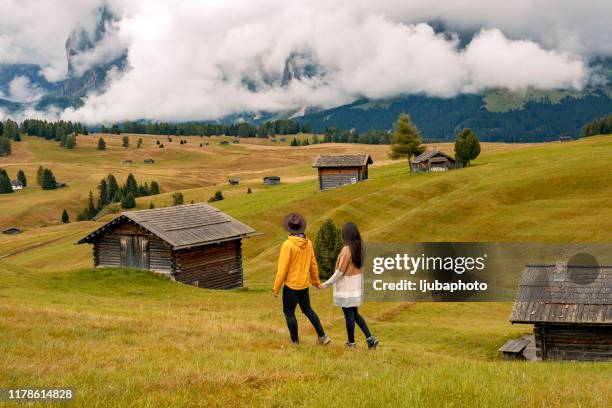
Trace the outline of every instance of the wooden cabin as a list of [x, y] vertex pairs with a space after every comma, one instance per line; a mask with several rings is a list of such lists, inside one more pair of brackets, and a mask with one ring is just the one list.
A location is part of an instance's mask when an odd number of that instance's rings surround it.
[[219, 145], [229, 145], [229, 142], [227, 140], [223, 140], [219, 142]]
[[567, 265], [528, 265], [524, 270], [510, 317], [512, 323], [534, 325], [535, 343], [537, 357], [543, 359], [601, 361], [612, 361], [612, 287], [612, 266], [567, 267]]
[[235, 178], [229, 178], [228, 181], [229, 184], [232, 185], [239, 185], [239, 179]]
[[568, 142], [572, 141], [573, 140], [572, 137], [568, 136], [561, 136], [560, 135], [559, 140], [561, 143]]
[[93, 262], [96, 267], [123, 267], [149, 270], [166, 275], [177, 281], [199, 287], [225, 289], [243, 286], [243, 277], [241, 243], [242, 239], [257, 235], [255, 230], [205, 203], [193, 204], [137, 211], [128, 211], [94, 231], [76, 243], [81, 244], [93, 244]]
[[432, 172], [446, 171], [452, 169], [463, 167], [462, 163], [456, 161], [455, 158], [443, 152], [436, 150], [428, 150], [410, 161], [410, 167], [412, 172], [427, 172], [434, 171]]
[[153, 164], [155, 163], [154, 159], [150, 158], [148, 158], [144, 160], [144, 163], [147, 164]]
[[318, 169], [319, 190], [322, 191], [349, 184], [360, 182], [368, 179], [368, 166], [374, 162], [369, 154], [346, 154], [344, 155], [318, 155], [313, 163], [313, 167]]
[[280, 177], [278, 176], [265, 176], [263, 179], [264, 186], [265, 185], [276, 185], [280, 184]]

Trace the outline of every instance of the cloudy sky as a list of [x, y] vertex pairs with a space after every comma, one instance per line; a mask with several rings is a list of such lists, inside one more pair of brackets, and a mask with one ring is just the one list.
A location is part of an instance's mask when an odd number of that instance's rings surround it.
[[[612, 3], [608, 0], [573, 1], [569, 0], [473, 0], [451, 1], [431, 0], [377, 1], [285, 0], [122, 0], [1, 0], [0, 5], [0, 64], [37, 64], [46, 79], [52, 82], [64, 80], [68, 72], [65, 44], [73, 29], [93, 30], [97, 22], [97, 9], [106, 4], [117, 17], [96, 47], [74, 58], [73, 65], [77, 74], [127, 52], [128, 70], [112, 73], [103, 92], [88, 94], [82, 108], [55, 113], [63, 117], [91, 123], [129, 119], [178, 120], [211, 119], [242, 111], [282, 111], [306, 106], [329, 107], [350, 102], [360, 97], [381, 98], [417, 93], [445, 97], [478, 91], [491, 87], [505, 87], [519, 91], [527, 87], [548, 88], [580, 88], [594, 77], [587, 64], [594, 56], [612, 56]], [[302, 60], [317, 65], [317, 75], [279, 86], [287, 57], [298, 54]], [[30, 101], [40, 97], [41, 91], [22, 77], [10, 84], [8, 99]], [[257, 88], [245, 86], [245, 80]]]

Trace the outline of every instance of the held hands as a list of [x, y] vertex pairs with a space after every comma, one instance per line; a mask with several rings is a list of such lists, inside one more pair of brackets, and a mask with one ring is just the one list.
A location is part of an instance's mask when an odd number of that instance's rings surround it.
[[315, 288], [320, 289], [324, 289], [325, 287], [321, 284], [317, 284], [319, 285], [313, 285]]

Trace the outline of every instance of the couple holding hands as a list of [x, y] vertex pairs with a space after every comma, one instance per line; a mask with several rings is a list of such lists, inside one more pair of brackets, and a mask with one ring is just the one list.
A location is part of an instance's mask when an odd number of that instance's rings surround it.
[[334, 274], [324, 283], [320, 283], [318, 268], [312, 243], [305, 235], [306, 221], [300, 214], [290, 213], [283, 219], [283, 226], [290, 234], [288, 238], [282, 245], [279, 258], [278, 267], [273, 289], [274, 296], [277, 297], [282, 285], [283, 312], [285, 316], [292, 343], [299, 344], [298, 325], [295, 313], [298, 304], [317, 332], [319, 344], [328, 345], [332, 339], [326, 335], [318, 316], [310, 305], [309, 289], [310, 284], [319, 289], [334, 286], [333, 300], [335, 305], [341, 307], [344, 314], [348, 339], [346, 346], [350, 348], [356, 347], [354, 336], [355, 324], [364, 332], [368, 349], [375, 349], [379, 342], [370, 332], [365, 321], [358, 311], [358, 307], [363, 303], [363, 255], [362, 240], [357, 226], [349, 221], [342, 227], [342, 237], [344, 245], [337, 259]]

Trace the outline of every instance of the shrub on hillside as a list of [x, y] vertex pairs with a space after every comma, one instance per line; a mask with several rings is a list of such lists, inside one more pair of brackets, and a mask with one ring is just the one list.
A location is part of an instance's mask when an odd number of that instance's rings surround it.
[[213, 197], [209, 198], [208, 202], [211, 202], [220, 201], [224, 199], [224, 197], [221, 191], [216, 191]]
[[328, 218], [321, 226], [318, 231], [315, 239], [314, 246], [315, 254], [319, 269], [319, 274], [322, 279], [327, 279], [334, 273], [336, 260], [343, 246], [340, 228], [337, 227], [332, 220]]
[[11, 147], [11, 143], [9, 139], [5, 137], [0, 136], [0, 156], [7, 156], [11, 155], [12, 152]]
[[479, 155], [481, 150], [479, 140], [470, 128], [466, 128], [456, 133], [455, 148], [455, 155], [457, 160], [463, 163], [467, 166]]

